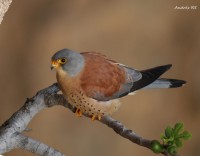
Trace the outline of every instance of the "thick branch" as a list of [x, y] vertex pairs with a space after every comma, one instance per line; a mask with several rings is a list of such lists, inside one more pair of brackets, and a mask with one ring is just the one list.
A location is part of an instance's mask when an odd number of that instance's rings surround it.
[[21, 134], [26, 128], [28, 124], [35, 115], [43, 109], [47, 107], [47, 105], [45, 105], [45, 96], [49, 96], [49, 95], [57, 93], [59, 90], [57, 86], [57, 84], [53, 84], [53, 85], [45, 89], [38, 92], [33, 98], [29, 99], [27, 99], [25, 103], [17, 112], [12, 115], [10, 119], [7, 120], [0, 128], [0, 154], [2, 154], [16, 148], [21, 148], [32, 152], [39, 155], [52, 156], [58, 156], [65, 155], [50, 147], [48, 146], [43, 143], [42, 143], [31, 138], [23, 135], [24, 134]]
[[12, 1], [13, 0], [0, 0], [0, 25], [3, 19], [3, 17], [7, 11]]
[[60, 153], [60, 152], [53, 148], [48, 146], [45, 144], [41, 142], [24, 135], [20, 133], [19, 133], [17, 137], [20, 139], [20, 148], [24, 149], [25, 150], [29, 151], [38, 155], [43, 155], [47, 156], [45, 155], [54, 156], [64, 156], [64, 154]]
[[[4, 123], [0, 128], [0, 154], [5, 153], [15, 148], [21, 148], [32, 152], [39, 155], [46, 156], [62, 156], [64, 155], [51, 147], [22, 134], [22, 133], [26, 128], [28, 124], [35, 115], [43, 109], [49, 107], [56, 105], [61, 105], [69, 109], [73, 112], [75, 112], [75, 108], [67, 102], [61, 94], [56, 94], [59, 90], [57, 83], [49, 87], [38, 92], [35, 96], [31, 98], [26, 100], [25, 104]], [[102, 123], [113, 129], [116, 133], [129, 140], [143, 147], [150, 148], [151, 144], [151, 140], [146, 139], [136, 134], [131, 130], [127, 129], [123, 124], [117, 121], [109, 116], [105, 116], [99, 121]], [[166, 152], [162, 154], [167, 155]], [[87, 115], [84, 116], [88, 117]]]
[[15, 148], [20, 148], [31, 152], [38, 155], [47, 156], [63, 156], [65, 155], [61, 153], [55, 149], [41, 142], [36, 140], [21, 133], [17, 132], [11, 137], [10, 141], [9, 139], [9, 144], [8, 148], [11, 150]]

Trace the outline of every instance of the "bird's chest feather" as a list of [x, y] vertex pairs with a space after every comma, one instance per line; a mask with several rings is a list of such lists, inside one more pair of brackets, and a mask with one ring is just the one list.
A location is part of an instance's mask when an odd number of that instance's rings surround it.
[[64, 96], [68, 101], [71, 104], [75, 107], [81, 110], [81, 112], [85, 113], [89, 115], [110, 114], [109, 115], [116, 111], [119, 107], [120, 105], [119, 100], [102, 101], [98, 101], [94, 99], [87, 97], [81, 87], [79, 78], [77, 77], [71, 77], [66, 74], [67, 73], [62, 72], [58, 72], [57, 75], [57, 80], [60, 87], [62, 91]]
[[80, 91], [79, 82], [78, 78], [74, 77], [71, 77], [67, 74], [61, 70], [57, 72], [57, 80], [60, 87], [62, 91], [65, 96], [65, 97], [69, 98], [69, 97], [72, 93], [74, 94], [78, 94]]
[[76, 107], [86, 106], [89, 102], [88, 103], [88, 99], [85, 95], [80, 86], [80, 81], [78, 77], [71, 77], [65, 73], [61, 71], [57, 72], [57, 80], [60, 87], [63, 93], [63, 94], [70, 104], [71, 104]]

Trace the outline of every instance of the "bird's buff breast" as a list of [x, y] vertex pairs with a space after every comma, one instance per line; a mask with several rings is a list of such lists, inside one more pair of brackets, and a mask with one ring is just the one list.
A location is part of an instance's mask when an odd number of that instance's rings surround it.
[[83, 91], [79, 86], [80, 86], [78, 80], [67, 78], [67, 76], [61, 77], [61, 75], [57, 75], [57, 77], [58, 83], [62, 91], [64, 96], [68, 101], [70, 104], [77, 108], [81, 110], [81, 112], [86, 114], [90, 116], [94, 115], [98, 116], [99, 115], [110, 115], [117, 111], [120, 106], [120, 101], [117, 99], [106, 101], [98, 101], [89, 97], [86, 96]]
[[84, 93], [79, 90], [75, 89], [71, 89], [74, 91], [69, 91], [66, 95], [66, 97], [71, 104], [77, 108], [81, 110], [81, 112], [82, 112], [91, 116], [92, 115], [97, 115], [95, 116], [102, 115], [110, 115], [117, 111], [120, 105], [120, 104], [119, 100], [102, 101], [98, 101], [96, 100], [85, 96]]

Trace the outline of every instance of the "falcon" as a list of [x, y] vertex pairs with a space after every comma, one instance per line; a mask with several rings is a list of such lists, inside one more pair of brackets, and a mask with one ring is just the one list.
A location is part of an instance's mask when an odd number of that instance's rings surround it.
[[162, 78], [158, 78], [163, 74], [173, 65], [170, 64], [139, 71], [110, 59], [104, 55], [94, 52], [84, 52], [80, 53], [73, 51], [69, 49], [64, 49], [55, 53], [52, 57], [51, 68], [56, 70], [56, 76], [58, 84], [66, 100], [77, 109], [75, 113], [80, 117], [83, 113], [89, 115], [93, 120], [97, 119], [101, 120], [101, 117], [105, 115], [111, 115], [119, 109], [120, 103], [119, 99], [123, 97], [131, 94], [138, 90], [142, 89], [153, 88], [175, 88], [183, 86], [186, 82], [182, 80]]

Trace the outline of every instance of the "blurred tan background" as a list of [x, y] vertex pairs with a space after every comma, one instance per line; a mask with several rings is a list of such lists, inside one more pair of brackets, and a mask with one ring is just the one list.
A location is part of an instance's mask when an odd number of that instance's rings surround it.
[[[154, 0], [150, 1], [138, 0], [121, 1], [109, 0], [41, 0], [30, 1], [22, 0], [13, 2], [5, 16], [0, 28], [0, 69], [1, 73], [0, 82], [1, 89], [0, 94], [0, 122], [1, 124], [23, 105], [27, 97], [32, 97], [39, 90], [50, 85], [56, 81], [55, 76], [55, 72], [50, 71], [50, 60], [52, 55], [57, 51], [63, 48], [69, 48], [78, 51], [96, 51], [107, 55], [111, 58], [137, 69], [143, 69], [165, 64], [172, 63], [174, 67], [163, 76], [166, 77], [183, 79], [188, 82], [185, 87], [176, 89], [151, 90], [138, 92], [135, 96], [130, 96], [122, 99], [123, 104], [118, 112], [112, 116], [124, 124], [124, 125], [143, 137], [151, 139], [159, 139], [161, 133], [167, 125], [172, 125], [180, 121], [184, 122], [186, 129], [193, 134], [193, 138], [189, 141], [185, 142], [185, 147], [179, 151], [181, 156], [200, 156], [200, 150], [200, 69], [200, 1], [175, 0]], [[54, 107], [40, 112], [32, 121], [29, 126], [33, 131], [25, 133], [63, 152], [67, 155], [82, 156], [119, 156], [124, 155], [129, 156], [133, 155], [140, 156], [152, 156], [156, 155], [149, 150], [134, 144], [127, 140], [115, 134], [113, 130], [98, 122], [93, 122], [89, 119], [84, 117], [78, 118], [68, 110], [62, 107]], [[18, 149], [5, 154], [7, 156], [32, 156], [34, 154]], [[180, 6], [189, 6], [194, 5], [198, 6], [197, 10], [174, 10], [175, 5]]]

